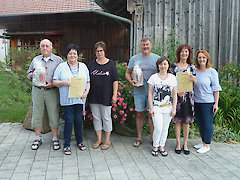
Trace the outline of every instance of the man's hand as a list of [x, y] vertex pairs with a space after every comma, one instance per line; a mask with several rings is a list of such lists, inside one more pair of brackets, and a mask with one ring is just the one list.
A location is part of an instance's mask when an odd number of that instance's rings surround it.
[[135, 88], [135, 87], [139, 87], [140, 86], [135, 84], [136, 82], [137, 81], [133, 80], [130, 82], [131, 86]]
[[50, 82], [46, 80], [47, 84], [48, 85], [42, 86], [46, 88], [50, 88], [54, 87], [53, 83]]

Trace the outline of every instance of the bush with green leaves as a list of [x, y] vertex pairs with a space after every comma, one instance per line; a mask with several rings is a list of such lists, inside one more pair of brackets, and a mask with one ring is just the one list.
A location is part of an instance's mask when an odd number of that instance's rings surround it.
[[236, 133], [238, 133], [240, 128], [240, 88], [239, 84], [240, 76], [240, 66], [237, 64], [233, 62], [229, 63], [227, 62], [225, 66], [221, 67], [219, 71], [219, 78], [220, 84], [222, 88], [222, 92], [220, 92], [219, 105], [219, 110], [216, 114], [214, 120], [214, 122], [222, 126], [227, 128]]
[[152, 48], [152, 52], [160, 56], [166, 56], [170, 61], [170, 63], [172, 63], [176, 61], [176, 53], [177, 49], [180, 45], [180, 43], [176, 41], [176, 35], [175, 30], [172, 30], [167, 39], [166, 42], [162, 43], [164, 42], [160, 41], [153, 46]]
[[33, 58], [41, 54], [41, 52], [39, 48], [31, 48], [27, 49], [21, 48], [16, 48], [12, 50], [11, 49], [6, 59], [6, 63], [13, 73], [14, 71], [14, 75], [16, 79], [21, 80], [19, 81], [13, 82], [15, 81], [10, 81], [10, 85], [12, 86], [16, 86], [15, 85], [14, 83], [19, 82], [17, 86], [20, 88], [25, 89], [26, 92], [29, 93], [31, 92], [31, 83], [27, 78], [27, 71], [30, 65]]

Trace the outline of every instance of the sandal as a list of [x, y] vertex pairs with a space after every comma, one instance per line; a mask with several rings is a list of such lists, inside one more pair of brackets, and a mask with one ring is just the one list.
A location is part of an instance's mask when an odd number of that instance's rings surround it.
[[70, 147], [66, 147], [65, 149], [64, 147], [64, 154], [67, 155], [71, 155], [71, 148]]
[[141, 143], [142, 145], [142, 140], [136, 139], [133, 144], [134, 147], [139, 147], [140, 145]]
[[152, 149], [152, 153], [151, 151], [152, 156], [158, 156], [158, 150], [154, 151], [156, 150]]
[[109, 149], [109, 148], [111, 144], [111, 143], [107, 144], [104, 144], [101, 148], [101, 150], [105, 150]]
[[190, 154], [190, 150], [188, 149], [184, 149], [184, 145], [183, 144], [182, 148], [185, 155], [189, 155]]
[[82, 151], [86, 150], [86, 146], [82, 143], [77, 145], [80, 150]]
[[59, 150], [60, 148], [59, 140], [55, 140], [51, 142], [53, 142], [53, 150]]
[[42, 144], [42, 140], [41, 139], [39, 140], [35, 140], [31, 147], [33, 151], [34, 150], [37, 150], [40, 146]]
[[181, 154], [181, 150], [183, 149], [177, 149], [177, 146], [175, 149], [175, 153], [177, 154]]
[[97, 141], [93, 144], [92, 148], [96, 149], [104, 142], [100, 141]]
[[[168, 154], [165, 150], [164, 151], [160, 151], [160, 154], [164, 157], [168, 156]], [[167, 154], [165, 154], [166, 152]]]

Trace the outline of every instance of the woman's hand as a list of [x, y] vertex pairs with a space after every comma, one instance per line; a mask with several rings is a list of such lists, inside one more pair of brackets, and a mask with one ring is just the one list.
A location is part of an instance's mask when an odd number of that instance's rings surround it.
[[68, 81], [66, 80], [62, 80], [64, 81], [61, 81], [61, 84], [65, 86], [69, 86], [68, 87], [72, 84]]
[[152, 108], [150, 108], [149, 112], [150, 116], [154, 116], [155, 113], [154, 112]]
[[189, 76], [190, 80], [194, 83], [192, 84], [196, 84], [196, 76], [195, 76], [191, 74]]
[[183, 97], [185, 92], [178, 92], [177, 95], [181, 97]]
[[213, 113], [216, 113], [218, 110], [218, 104], [215, 103], [213, 106]]
[[87, 91], [85, 90], [81, 98], [82, 99], [86, 98], [88, 94], [89, 91]]
[[117, 101], [117, 94], [113, 94], [112, 99], [112, 104], [115, 104]]
[[171, 117], [174, 117], [176, 114], [176, 108], [174, 108], [172, 107], [170, 114]]

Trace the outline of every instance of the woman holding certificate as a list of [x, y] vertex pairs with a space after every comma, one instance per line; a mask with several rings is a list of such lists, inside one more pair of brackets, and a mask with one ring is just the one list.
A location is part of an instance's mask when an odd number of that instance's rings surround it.
[[70, 146], [72, 131], [72, 126], [74, 123], [74, 130], [78, 148], [82, 151], [87, 149], [83, 143], [82, 134], [82, 115], [83, 107], [85, 104], [86, 98], [88, 94], [90, 87], [90, 81], [89, 72], [86, 65], [84, 63], [78, 62], [79, 52], [79, 48], [76, 44], [71, 44], [66, 47], [67, 57], [67, 62], [61, 63], [57, 68], [54, 74], [53, 80], [53, 84], [59, 88], [60, 94], [60, 103], [63, 108], [64, 114], [65, 125], [64, 126], [64, 141], [65, 139], [64, 147], [64, 151], [65, 155], [71, 155], [71, 150]]
[[219, 91], [222, 90], [219, 84], [218, 74], [216, 70], [211, 67], [212, 66], [210, 62], [210, 56], [208, 52], [204, 50], [199, 50], [196, 54], [195, 62], [197, 70], [196, 72], [197, 82], [194, 86], [194, 101], [195, 117], [198, 123], [201, 137], [202, 139], [202, 143], [194, 146], [197, 150], [198, 153], [205, 153], [209, 151], [214, 129], [213, 124], [214, 112], [215, 114], [218, 110]]
[[[193, 123], [194, 119], [193, 112], [193, 106], [194, 102], [193, 99], [193, 95], [192, 88], [189, 92], [179, 89], [179, 87], [183, 82], [187, 81], [191, 81], [192, 83], [196, 83], [195, 71], [195, 67], [193, 64], [192, 58], [193, 54], [192, 48], [188, 45], [184, 44], [179, 46], [176, 53], [177, 61], [172, 65], [173, 73], [173, 74], [177, 76], [182, 77], [187, 74], [186, 79], [180, 82], [178, 79], [178, 101], [176, 109], [176, 114], [172, 119], [172, 123], [176, 124], [175, 125], [176, 145], [175, 151], [177, 154], [181, 154], [182, 149], [185, 155], [189, 155], [190, 154], [190, 150], [189, 150], [187, 145], [189, 132], [189, 123]], [[183, 124], [183, 132], [184, 140], [182, 148], [181, 147], [180, 140], [181, 128], [181, 124]]]
[[97, 141], [91, 146], [95, 149], [99, 147], [102, 143], [102, 130], [105, 131], [105, 140], [104, 145], [100, 148], [103, 150], [107, 150], [110, 146], [111, 142], [110, 140], [110, 136], [112, 129], [112, 123], [111, 112], [112, 104], [116, 103], [117, 99], [118, 81], [118, 73], [115, 62], [107, 58], [106, 58], [105, 54], [106, 50], [106, 46], [104, 42], [100, 41], [94, 45], [94, 52], [97, 59], [92, 61], [88, 64], [89, 72], [90, 70], [91, 88], [88, 99], [93, 116], [93, 120], [94, 126], [97, 136]]

